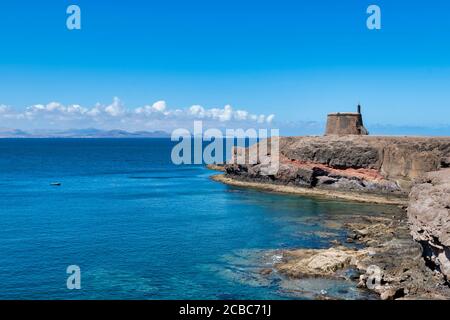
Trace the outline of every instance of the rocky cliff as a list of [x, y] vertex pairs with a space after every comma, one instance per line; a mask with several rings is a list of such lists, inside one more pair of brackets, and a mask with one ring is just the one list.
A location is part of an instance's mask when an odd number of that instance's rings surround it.
[[[450, 137], [435, 138], [401, 137], [343, 136], [327, 136], [323, 137], [287, 137], [279, 138], [279, 171], [271, 175], [266, 174], [272, 155], [258, 158], [258, 144], [246, 149], [235, 149], [234, 158], [244, 155], [248, 161], [244, 164], [233, 163], [225, 165], [226, 174], [221, 181], [232, 184], [254, 187], [269, 190], [305, 194], [296, 190], [313, 190], [312, 194], [331, 195], [335, 192], [340, 192], [339, 198], [374, 201], [374, 194], [387, 199], [392, 198], [404, 199], [408, 204], [407, 214], [411, 233], [416, 241], [421, 244], [426, 265], [432, 269], [440, 272], [440, 277], [444, 277], [446, 282], [442, 283], [440, 279], [431, 280], [435, 276], [422, 268], [423, 262], [404, 252], [415, 251], [415, 247], [404, 241], [408, 245], [390, 247], [380, 254], [381, 261], [389, 261], [397, 255], [390, 268], [385, 269], [385, 273], [395, 280], [388, 286], [380, 287], [380, 294], [406, 288], [417, 295], [432, 291], [429, 287], [437, 286], [446, 290], [450, 282]], [[407, 261], [415, 261], [413, 273], [405, 275], [403, 270], [411, 270], [412, 266], [404, 267]], [[404, 277], [409, 277], [411, 283], [405, 287]], [[399, 228], [407, 228], [406, 224], [398, 223]], [[342, 192], [354, 196], [343, 196]]]
[[393, 196], [406, 197], [415, 181], [427, 173], [450, 165], [449, 161], [450, 153], [450, 138], [381, 137], [363, 136], [328, 136], [324, 137], [285, 137], [279, 138], [280, 154], [280, 166], [277, 174], [271, 175], [263, 175], [269, 162], [258, 159], [258, 145], [254, 145], [247, 150], [235, 149], [235, 157], [245, 152], [249, 160], [254, 159], [246, 164], [230, 164], [225, 166], [225, 170], [230, 177], [241, 180], [303, 187], [364, 193], [374, 193]]
[[410, 228], [414, 239], [421, 243], [424, 250], [424, 256], [430, 266], [435, 269], [441, 272], [450, 280], [450, 169], [444, 169], [439, 171], [429, 173], [423, 178], [421, 182], [414, 186], [410, 195], [410, 201], [408, 209], [408, 216], [410, 224]]

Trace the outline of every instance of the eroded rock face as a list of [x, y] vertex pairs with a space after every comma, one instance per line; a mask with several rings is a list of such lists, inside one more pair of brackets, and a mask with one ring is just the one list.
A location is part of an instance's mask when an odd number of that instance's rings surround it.
[[243, 180], [310, 187], [348, 191], [375, 193], [390, 195], [407, 196], [415, 180], [420, 178], [428, 172], [444, 167], [449, 163], [450, 151], [450, 138], [377, 137], [369, 136], [328, 136], [324, 137], [283, 137], [279, 139], [280, 149], [280, 166], [277, 174], [270, 176], [263, 173], [268, 164], [258, 160], [258, 145], [245, 149], [236, 149], [236, 156], [246, 156], [249, 161], [245, 164], [225, 166], [227, 173]]
[[414, 186], [410, 195], [410, 203], [408, 209], [408, 216], [413, 237], [423, 245], [426, 258], [431, 265], [433, 265], [450, 280], [450, 169], [443, 169], [436, 172], [431, 172], [424, 177], [422, 182]]
[[379, 168], [382, 155], [377, 142], [370, 137], [346, 136], [328, 136], [326, 137], [293, 137], [281, 138], [280, 145], [280, 150], [287, 158], [302, 161], [308, 161], [322, 164], [337, 168]]
[[382, 174], [388, 179], [396, 179], [400, 186], [407, 190], [410, 189], [415, 179], [418, 179], [428, 172], [438, 170], [446, 157], [450, 152], [449, 146], [445, 141], [441, 144], [431, 138], [428, 142], [420, 141], [414, 141], [406, 142], [400, 141], [397, 143], [387, 145], [384, 149], [383, 164], [381, 168]]

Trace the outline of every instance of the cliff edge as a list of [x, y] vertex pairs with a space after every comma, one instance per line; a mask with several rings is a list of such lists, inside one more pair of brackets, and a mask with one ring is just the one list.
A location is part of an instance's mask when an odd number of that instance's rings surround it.
[[407, 197], [416, 180], [421, 178], [428, 172], [435, 171], [450, 165], [450, 137], [436, 138], [398, 137], [350, 136], [298, 137], [279, 137], [280, 164], [278, 172], [273, 175], [263, 175], [268, 164], [258, 158], [258, 143], [247, 149], [235, 149], [234, 156], [246, 154], [246, 159], [254, 159], [244, 164], [227, 164], [225, 169], [229, 177], [240, 180], [256, 182], [278, 184], [300, 187], [361, 193], [378, 194], [386, 196]]

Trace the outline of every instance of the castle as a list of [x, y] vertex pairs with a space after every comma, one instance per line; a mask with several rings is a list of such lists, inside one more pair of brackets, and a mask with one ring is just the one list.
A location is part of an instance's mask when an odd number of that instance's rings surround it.
[[359, 104], [356, 112], [334, 113], [328, 114], [327, 121], [326, 131], [325, 135], [367, 135], [369, 134], [367, 130], [364, 126], [361, 111], [361, 107]]

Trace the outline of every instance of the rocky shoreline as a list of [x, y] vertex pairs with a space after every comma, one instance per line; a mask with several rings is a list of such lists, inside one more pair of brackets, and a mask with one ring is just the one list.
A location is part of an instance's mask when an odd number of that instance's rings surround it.
[[[301, 249], [279, 250], [278, 254], [283, 258], [270, 270], [261, 270], [262, 274], [276, 272], [292, 279], [308, 277], [340, 278], [349, 269], [356, 270], [355, 285], [374, 291], [383, 299], [450, 299], [449, 277], [450, 273], [450, 168], [450, 138], [424, 138], [333, 136], [329, 137], [300, 137], [280, 138], [280, 168], [276, 175], [269, 176], [262, 174], [269, 161], [259, 159], [245, 165], [233, 163], [212, 168], [226, 173], [213, 176], [213, 180], [239, 187], [253, 188], [265, 191], [319, 197], [330, 197], [344, 200], [396, 205], [401, 207], [400, 213], [393, 216], [353, 216], [347, 220], [339, 221], [338, 226], [348, 231], [347, 243], [335, 243], [328, 249]], [[258, 144], [246, 149], [235, 149], [234, 156], [245, 154], [247, 159], [258, 158]]]
[[254, 182], [250, 180], [245, 180], [239, 177], [234, 177], [223, 174], [219, 174], [211, 177], [212, 180], [236, 187], [250, 188], [268, 192], [280, 193], [316, 197], [322, 197], [370, 203], [398, 205], [405, 206], [408, 202], [406, 197], [398, 196], [390, 196], [375, 194], [360, 194], [350, 191], [328, 190], [299, 187], [273, 183]]
[[[312, 277], [337, 278], [345, 277], [345, 271], [352, 269], [356, 271], [355, 286], [374, 291], [384, 300], [397, 299], [450, 299], [450, 288], [444, 275], [428, 267], [426, 261], [423, 257], [423, 250], [420, 244], [414, 241], [410, 234], [406, 210], [402, 209], [399, 214], [392, 216], [347, 216], [332, 217], [327, 221], [332, 228], [347, 230], [348, 235], [345, 243], [334, 241], [332, 246], [327, 249], [305, 249], [277, 250], [274, 254], [282, 257], [279, 263], [275, 264], [273, 270], [261, 270], [262, 273], [268, 275], [272, 272], [277, 272], [289, 278], [296, 279]], [[392, 201], [379, 196], [372, 199], [365, 194], [363, 200], [352, 194], [333, 195], [316, 190], [317, 194], [307, 189], [296, 190], [284, 189], [282, 186], [244, 182], [230, 178], [222, 174], [210, 177], [216, 181], [239, 187], [248, 187], [270, 192], [286, 193], [307, 196], [330, 197], [352, 201], [369, 202], [392, 205], [399, 205], [404, 208], [405, 200], [396, 200]], [[357, 249], [353, 244], [361, 245]], [[327, 296], [319, 296], [320, 300]]]
[[332, 248], [315, 250], [305, 249], [281, 250], [282, 261], [275, 265], [275, 270], [291, 278], [320, 277], [338, 278], [343, 276], [345, 270], [352, 269], [356, 271], [354, 278], [355, 284], [360, 288], [371, 290], [378, 294], [382, 300], [405, 299], [448, 299], [450, 295], [450, 289], [443, 275], [428, 268], [422, 257], [422, 247], [410, 237], [406, 220], [406, 212], [397, 216], [389, 217], [366, 217], [362, 216], [356, 219], [353, 215], [352, 219], [343, 223], [343, 228], [348, 230], [348, 242], [362, 244], [362, 248], [349, 247], [345, 244], [337, 243]]

